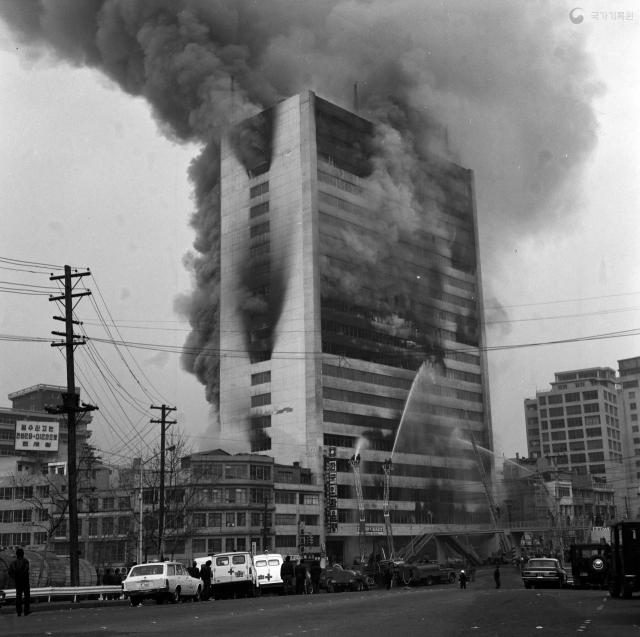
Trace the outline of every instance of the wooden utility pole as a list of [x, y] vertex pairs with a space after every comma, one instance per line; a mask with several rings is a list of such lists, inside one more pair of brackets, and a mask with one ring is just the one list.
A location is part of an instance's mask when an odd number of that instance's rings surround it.
[[52, 334], [64, 337], [65, 341], [52, 343], [52, 347], [65, 347], [66, 351], [67, 375], [67, 391], [63, 396], [63, 405], [56, 408], [47, 409], [48, 413], [57, 414], [65, 413], [67, 417], [68, 437], [68, 455], [67, 466], [69, 531], [70, 549], [70, 586], [79, 586], [78, 516], [77, 501], [77, 458], [76, 425], [80, 420], [75, 418], [78, 413], [82, 415], [86, 413], [98, 408], [84, 403], [80, 407], [75, 386], [74, 351], [76, 346], [85, 344], [85, 339], [73, 333], [73, 325], [81, 322], [73, 320], [74, 298], [92, 295], [90, 291], [74, 292], [73, 279], [91, 275], [90, 271], [82, 272], [72, 272], [70, 266], [64, 265], [64, 275], [58, 276], [51, 276], [50, 280], [64, 280], [64, 295], [54, 297], [50, 296], [48, 301], [64, 301], [65, 316], [53, 318], [65, 323], [66, 328], [65, 332], [52, 331]]
[[164, 514], [165, 504], [164, 491], [165, 469], [165, 456], [166, 434], [167, 427], [178, 422], [174, 420], [168, 421], [166, 418], [168, 413], [174, 411], [178, 408], [168, 406], [163, 404], [162, 406], [151, 406], [151, 409], [161, 410], [161, 420], [152, 420], [149, 422], [161, 424], [161, 438], [160, 461], [160, 484], [159, 517], [159, 526], [158, 530], [159, 542], [158, 551], [161, 560], [164, 560], [163, 542], [164, 526]]

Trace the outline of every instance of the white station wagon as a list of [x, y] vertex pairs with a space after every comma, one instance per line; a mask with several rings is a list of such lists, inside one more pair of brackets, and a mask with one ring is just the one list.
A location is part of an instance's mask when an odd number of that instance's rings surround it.
[[123, 594], [129, 598], [133, 606], [137, 606], [145, 599], [154, 599], [158, 605], [168, 601], [177, 603], [183, 598], [190, 598], [194, 601], [200, 601], [202, 589], [202, 581], [190, 576], [186, 569], [182, 564], [175, 562], [160, 562], [137, 565], [132, 568], [123, 584]]

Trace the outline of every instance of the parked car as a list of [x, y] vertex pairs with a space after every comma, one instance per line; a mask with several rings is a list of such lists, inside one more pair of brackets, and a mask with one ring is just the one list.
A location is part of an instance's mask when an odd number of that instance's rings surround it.
[[202, 589], [202, 580], [191, 577], [182, 564], [175, 562], [158, 562], [139, 565], [132, 568], [123, 584], [123, 594], [129, 598], [133, 606], [137, 606], [145, 599], [154, 599], [158, 605], [168, 601], [176, 604], [183, 598], [189, 597], [196, 601], [200, 601]]
[[640, 590], [640, 521], [623, 520], [611, 525], [610, 533], [611, 541], [611, 557], [607, 577], [607, 581], [609, 592], [612, 597], [619, 597], [630, 598], [633, 593]]
[[329, 593], [348, 590], [359, 591], [363, 590], [368, 587], [366, 580], [366, 576], [359, 570], [345, 569], [339, 564], [335, 564], [324, 569], [320, 576], [319, 588], [325, 590]]
[[525, 588], [529, 589], [541, 584], [553, 584], [559, 587], [563, 587], [567, 581], [567, 573], [558, 559], [552, 558], [532, 558], [527, 564], [522, 573], [522, 578]]

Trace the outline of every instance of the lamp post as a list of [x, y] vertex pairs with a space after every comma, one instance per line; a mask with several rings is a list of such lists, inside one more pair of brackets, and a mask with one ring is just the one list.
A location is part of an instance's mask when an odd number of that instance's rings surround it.
[[[175, 444], [156, 453], [143, 462], [141, 457], [134, 460], [134, 470], [136, 464], [139, 464], [139, 493], [138, 497], [139, 503], [139, 522], [138, 545], [138, 564], [143, 563], [143, 481], [143, 466], [165, 451], [172, 451], [176, 448]], [[162, 540], [160, 537], [160, 543], [159, 552], [163, 551], [161, 545]], [[164, 463], [162, 463], [161, 473], [164, 474]], [[162, 482], [164, 482], [164, 475], [161, 475]]]

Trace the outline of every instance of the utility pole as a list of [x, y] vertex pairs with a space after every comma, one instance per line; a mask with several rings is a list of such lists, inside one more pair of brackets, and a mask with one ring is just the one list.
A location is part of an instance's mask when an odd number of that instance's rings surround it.
[[268, 506], [269, 500], [268, 496], [265, 496], [264, 499], [263, 524], [263, 545], [262, 547], [263, 551], [266, 551], [267, 540], [267, 536], [270, 530], [270, 528], [267, 523], [268, 523]]
[[158, 532], [159, 538], [159, 555], [162, 562], [164, 560], [163, 547], [164, 521], [164, 510], [165, 506], [164, 491], [165, 469], [165, 455], [166, 433], [167, 427], [178, 422], [174, 420], [168, 421], [166, 418], [168, 413], [176, 410], [177, 408], [164, 405], [159, 407], [151, 405], [151, 409], [161, 410], [161, 420], [151, 420], [150, 423], [157, 423], [161, 424], [161, 439], [160, 462], [160, 491], [159, 514], [159, 528]]
[[[73, 320], [74, 300], [72, 299], [91, 295], [91, 291], [74, 292], [73, 279], [91, 275], [90, 271], [82, 272], [72, 272], [70, 266], [64, 265], [64, 275], [50, 277], [50, 281], [63, 280], [64, 284], [64, 295], [58, 296], [50, 296], [48, 301], [64, 301], [65, 316], [53, 318], [65, 323], [65, 332], [52, 331], [53, 335], [65, 337], [65, 341], [51, 343], [52, 347], [65, 347], [66, 351], [67, 375], [67, 392], [62, 395], [64, 405], [54, 408], [48, 408], [47, 411], [52, 414], [60, 414], [65, 413], [67, 417], [68, 439], [68, 455], [67, 464], [69, 531], [70, 547], [70, 586], [79, 586], [78, 516], [77, 497], [77, 461], [76, 424], [85, 414], [98, 408], [84, 403], [80, 407], [75, 387], [74, 352], [76, 346], [85, 344], [85, 339], [73, 333], [73, 324], [80, 325], [79, 321]], [[76, 419], [76, 413], [81, 414], [80, 419]]]

